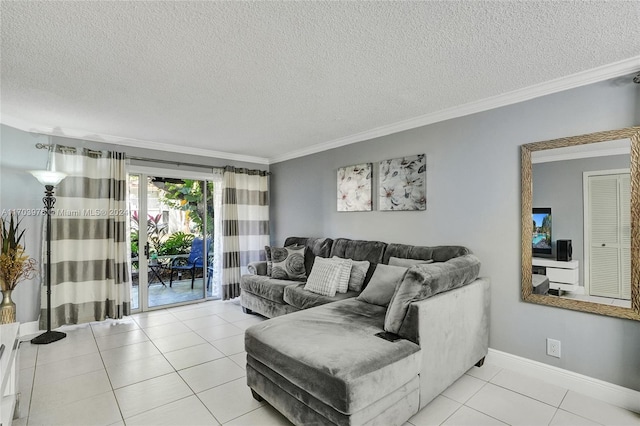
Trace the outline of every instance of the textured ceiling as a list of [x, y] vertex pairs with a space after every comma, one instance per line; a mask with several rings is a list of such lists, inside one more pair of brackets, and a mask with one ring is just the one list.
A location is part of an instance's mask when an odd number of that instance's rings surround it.
[[120, 143], [190, 152], [214, 152], [257, 157], [276, 161], [375, 129], [559, 79], [599, 67], [635, 58], [640, 69], [640, 1], [488, 2], [476, 1], [410, 2], [320, 2], [94, 1], [78, 2], [1, 1], [1, 121], [6, 124], [19, 123], [32, 130], [42, 129], [91, 139], [126, 140]]

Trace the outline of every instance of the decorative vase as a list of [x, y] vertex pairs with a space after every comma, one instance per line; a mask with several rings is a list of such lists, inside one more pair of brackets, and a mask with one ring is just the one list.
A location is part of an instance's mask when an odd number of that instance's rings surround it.
[[16, 321], [16, 306], [11, 297], [12, 290], [7, 290], [2, 292], [2, 301], [0, 304], [0, 324], [5, 324], [12, 323]]

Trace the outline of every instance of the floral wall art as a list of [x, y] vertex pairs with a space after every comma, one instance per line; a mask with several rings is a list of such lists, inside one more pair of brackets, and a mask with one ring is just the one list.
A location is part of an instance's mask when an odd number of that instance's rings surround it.
[[368, 163], [339, 168], [337, 172], [337, 211], [372, 211], [372, 163]]
[[379, 210], [388, 211], [426, 210], [426, 157], [424, 153], [419, 155], [411, 156], [381, 161], [379, 167]]

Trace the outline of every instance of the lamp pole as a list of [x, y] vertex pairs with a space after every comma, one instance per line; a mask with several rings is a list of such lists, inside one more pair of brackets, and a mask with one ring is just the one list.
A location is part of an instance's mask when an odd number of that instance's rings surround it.
[[56, 199], [53, 195], [54, 185], [45, 185], [45, 196], [43, 199], [47, 217], [46, 224], [46, 266], [47, 320], [47, 331], [31, 340], [31, 343], [36, 344], [48, 344], [62, 339], [66, 337], [66, 333], [51, 330], [51, 216]]
[[46, 226], [46, 265], [47, 309], [47, 331], [31, 340], [32, 344], [48, 344], [62, 339], [67, 336], [64, 332], [51, 331], [51, 222], [51, 217], [56, 199], [53, 195], [54, 187], [60, 183], [66, 176], [66, 173], [55, 171], [54, 159], [52, 151], [50, 151], [49, 160], [46, 170], [34, 170], [29, 172], [45, 187], [45, 196], [43, 201], [47, 217]]

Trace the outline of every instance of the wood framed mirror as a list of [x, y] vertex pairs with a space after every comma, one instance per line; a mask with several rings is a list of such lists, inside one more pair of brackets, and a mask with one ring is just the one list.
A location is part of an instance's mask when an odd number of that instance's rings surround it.
[[[523, 301], [626, 319], [640, 320], [640, 126], [620, 129], [526, 144], [521, 146], [521, 181], [522, 275], [521, 288]], [[628, 169], [624, 177], [624, 168], [608, 167], [617, 173], [617, 199], [605, 198], [605, 202], [590, 204], [590, 197], [602, 201], [600, 192], [591, 190], [591, 176], [612, 173], [600, 171], [578, 171], [575, 163], [566, 163], [567, 176], [573, 174], [573, 180], [579, 179], [583, 184], [580, 188], [573, 187], [569, 191], [574, 195], [571, 214], [564, 213], [558, 219], [551, 211], [563, 211], [563, 207], [550, 205], [534, 205], [534, 190], [542, 180], [537, 162], [570, 161], [586, 157], [592, 161], [600, 155], [611, 158], [622, 155], [626, 143]], [[601, 217], [618, 217], [617, 228], [603, 237], [599, 230], [605, 227], [595, 220], [601, 212], [595, 206], [601, 205], [608, 208], [615, 204], [618, 210], [612, 214], [608, 209]], [[563, 238], [578, 240], [579, 259], [566, 260], [566, 240], [557, 241]], [[534, 209], [546, 217], [544, 227], [535, 220]], [[554, 219], [565, 221], [560, 232], [555, 232]], [[580, 222], [580, 232], [567, 226], [567, 222]], [[619, 282], [620, 298], [608, 296], [617, 288], [615, 282]], [[607, 277], [604, 284], [599, 283], [600, 277]], [[578, 149], [582, 154], [567, 154]], [[608, 259], [604, 268], [601, 259]], [[615, 277], [614, 284], [610, 284], [611, 276]], [[611, 265], [618, 265], [616, 269], [610, 269]], [[546, 243], [538, 243], [546, 237]], [[559, 205], [565, 201], [555, 200]], [[578, 207], [583, 214], [576, 213]], [[558, 257], [558, 245], [561, 253]]]

